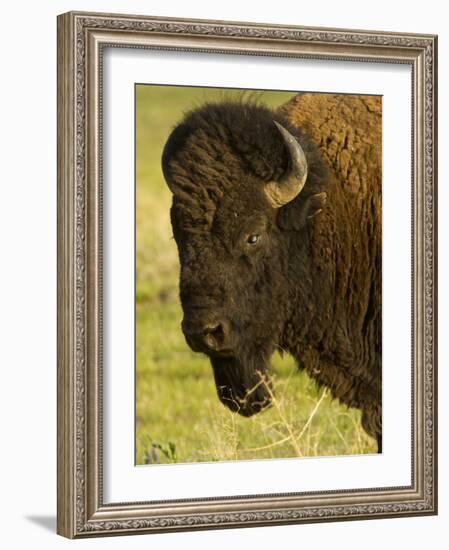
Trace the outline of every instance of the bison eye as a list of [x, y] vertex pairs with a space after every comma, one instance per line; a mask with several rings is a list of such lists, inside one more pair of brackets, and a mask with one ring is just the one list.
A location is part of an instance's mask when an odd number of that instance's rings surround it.
[[252, 244], [252, 245], [257, 243], [259, 239], [259, 235], [257, 234], [253, 234], [249, 236], [247, 240], [248, 244]]

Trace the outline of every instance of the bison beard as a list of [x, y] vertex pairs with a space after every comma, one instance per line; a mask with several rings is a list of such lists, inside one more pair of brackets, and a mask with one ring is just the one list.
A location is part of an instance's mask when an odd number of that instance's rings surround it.
[[242, 361], [234, 357], [216, 357], [211, 359], [218, 396], [223, 404], [227, 406], [231, 411], [236, 412], [247, 417], [251, 416], [270, 406], [271, 402], [271, 382], [267, 370], [267, 362], [262, 358], [247, 357]]
[[190, 347], [210, 357], [219, 399], [231, 410], [248, 417], [270, 406], [272, 394], [268, 372], [270, 355], [279, 347], [292, 355], [301, 369], [343, 403], [361, 409], [363, 428], [376, 439], [381, 452], [382, 423], [381, 308], [381, 103], [379, 98], [301, 93], [276, 112], [248, 102], [210, 104], [193, 111], [174, 129], [165, 146], [162, 161], [164, 176], [173, 196], [171, 219], [181, 266], [180, 289], [184, 313], [183, 330]]

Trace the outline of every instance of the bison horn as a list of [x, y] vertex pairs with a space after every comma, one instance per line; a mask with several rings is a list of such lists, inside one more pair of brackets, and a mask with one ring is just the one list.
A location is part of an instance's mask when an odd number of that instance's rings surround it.
[[289, 154], [289, 167], [286, 174], [278, 181], [272, 181], [266, 184], [264, 191], [271, 205], [275, 208], [279, 208], [291, 201], [300, 193], [304, 186], [307, 176], [307, 161], [303, 149], [293, 135], [289, 132], [280, 124], [274, 121], [274, 123], [279, 131], [287, 147]]

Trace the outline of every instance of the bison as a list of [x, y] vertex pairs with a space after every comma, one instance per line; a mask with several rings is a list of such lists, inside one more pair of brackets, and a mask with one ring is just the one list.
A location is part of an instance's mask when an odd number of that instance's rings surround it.
[[219, 398], [231, 410], [248, 417], [269, 406], [272, 394], [269, 375], [269, 359], [275, 350], [290, 353], [301, 368], [320, 385], [326, 386], [341, 403], [361, 409], [363, 429], [377, 440], [379, 453], [382, 445], [381, 306], [381, 101], [380, 97], [303, 93], [274, 111], [255, 101], [226, 101], [206, 104], [188, 113], [169, 135], [162, 156], [163, 175], [172, 194], [171, 221], [180, 261], [180, 298], [183, 310], [182, 330], [191, 349], [206, 354], [210, 359]]

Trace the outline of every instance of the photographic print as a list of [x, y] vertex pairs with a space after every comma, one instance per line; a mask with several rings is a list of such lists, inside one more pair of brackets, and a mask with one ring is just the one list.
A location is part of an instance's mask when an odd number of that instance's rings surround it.
[[366, 454], [382, 452], [382, 204], [382, 96], [135, 84], [136, 205], [136, 464], [154, 464]]

